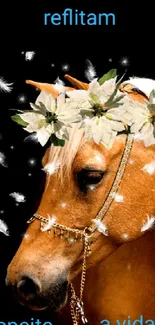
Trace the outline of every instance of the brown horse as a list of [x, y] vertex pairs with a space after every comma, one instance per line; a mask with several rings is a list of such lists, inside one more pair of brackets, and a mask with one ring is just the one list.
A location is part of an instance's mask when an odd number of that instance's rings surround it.
[[[41, 310], [49, 307], [53, 310], [61, 311], [63, 325], [72, 323], [69, 307], [70, 295], [73, 299], [71, 307], [73, 323], [78, 325], [78, 320], [75, 316], [80, 314], [84, 323], [84, 313], [90, 325], [96, 325], [105, 319], [113, 325], [129, 320], [133, 321], [142, 315], [144, 321], [148, 319], [155, 320], [155, 256], [154, 252], [155, 242], [155, 232], [151, 231], [155, 218], [155, 145], [145, 147], [142, 141], [136, 139], [132, 142], [125, 134], [117, 137], [112, 149], [108, 150], [101, 144], [97, 145], [92, 141], [84, 142], [83, 130], [75, 126], [70, 132], [70, 138], [64, 147], [50, 147], [46, 152], [42, 162], [45, 170], [48, 171], [47, 165], [54, 169], [47, 177], [44, 192], [37, 213], [32, 219], [20, 246], [8, 268], [6, 283], [14, 288], [19, 302], [35, 310]], [[143, 89], [138, 89], [128, 83], [122, 85], [120, 89], [140, 102], [146, 95]], [[83, 89], [87, 89], [87, 85], [67, 76], [74, 86]], [[36, 87], [51, 92], [53, 88], [46, 84], [41, 84], [29, 81]], [[94, 220], [100, 211], [104, 213], [104, 219], [97, 224]], [[48, 231], [47, 223], [49, 214], [53, 221], [54, 228]], [[83, 294], [84, 310], [82, 305], [78, 305], [81, 290]], [[117, 194], [114, 190], [113, 184], [120, 178]], [[104, 206], [110, 197], [108, 208]], [[125, 158], [125, 168], [122, 174], [123, 164]], [[74, 306], [78, 308], [79, 313], [75, 311]], [[56, 97], [58, 91], [54, 90], [54, 94]], [[88, 252], [89, 245], [92, 253]], [[98, 225], [97, 231], [94, 226]], [[81, 282], [81, 271], [83, 276]], [[106, 320], [103, 324], [108, 324]]]

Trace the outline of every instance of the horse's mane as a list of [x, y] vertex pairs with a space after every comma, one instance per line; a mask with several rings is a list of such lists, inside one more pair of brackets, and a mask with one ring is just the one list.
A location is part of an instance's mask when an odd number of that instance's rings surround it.
[[49, 154], [48, 163], [48, 164], [52, 164], [56, 167], [59, 163], [60, 164], [59, 171], [59, 175], [61, 180], [62, 180], [64, 175], [69, 177], [70, 174], [71, 176], [71, 170], [73, 162], [78, 151], [84, 142], [84, 131], [81, 127], [80, 129], [79, 126], [76, 122], [68, 131], [69, 135], [69, 140], [65, 141], [65, 145], [62, 147], [58, 147], [51, 145]]

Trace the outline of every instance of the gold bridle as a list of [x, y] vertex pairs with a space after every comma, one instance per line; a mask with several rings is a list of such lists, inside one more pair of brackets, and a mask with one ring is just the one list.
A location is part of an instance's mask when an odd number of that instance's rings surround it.
[[[73, 323], [75, 325], [79, 325], [79, 317], [81, 314], [81, 319], [83, 324], [89, 324], [84, 314], [84, 309], [82, 300], [86, 274], [86, 260], [87, 256], [91, 253], [90, 246], [90, 239], [98, 227], [95, 223], [91, 222], [90, 226], [84, 228], [83, 230], [70, 228], [57, 223], [53, 223], [52, 227], [55, 236], [59, 236], [62, 240], [62, 238], [66, 239], [70, 241], [72, 239], [73, 242], [81, 239], [84, 243], [84, 255], [83, 259], [81, 279], [80, 290], [80, 298], [76, 294], [73, 286], [70, 282], [71, 290], [71, 300], [70, 304]], [[132, 134], [128, 134], [126, 140], [125, 148], [124, 149], [117, 172], [114, 179], [113, 184], [101, 208], [97, 214], [95, 220], [102, 221], [104, 217], [109, 209], [115, 197], [116, 192], [117, 192], [125, 171], [133, 144], [134, 138]], [[43, 217], [36, 212], [26, 223], [31, 223], [36, 219], [41, 221], [41, 230], [43, 232], [44, 224], [48, 224], [49, 220], [47, 218]]]

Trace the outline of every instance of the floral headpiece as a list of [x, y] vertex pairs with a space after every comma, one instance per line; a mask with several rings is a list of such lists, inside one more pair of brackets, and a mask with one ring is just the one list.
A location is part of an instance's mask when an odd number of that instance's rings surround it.
[[111, 148], [116, 136], [123, 133], [127, 134], [130, 133], [139, 139], [144, 141], [145, 147], [155, 143], [155, 90], [151, 91], [149, 98], [142, 96], [140, 101], [135, 100], [129, 93], [131, 89], [129, 84], [126, 86], [121, 84], [121, 80], [117, 82], [117, 71], [113, 69], [99, 79], [97, 78], [88, 84], [79, 81], [67, 75], [65, 76], [77, 89], [68, 87], [37, 83], [32, 81], [26, 81], [30, 84], [41, 90], [41, 91], [35, 103], [30, 103], [32, 110], [22, 111], [12, 117], [12, 120], [23, 126], [26, 131], [30, 133], [36, 133], [39, 142], [43, 147], [49, 139], [54, 146], [63, 146], [69, 138], [69, 128], [73, 127], [73, 124], [78, 123], [79, 128], [83, 128], [86, 142], [92, 138], [96, 144], [103, 143], [109, 149]]

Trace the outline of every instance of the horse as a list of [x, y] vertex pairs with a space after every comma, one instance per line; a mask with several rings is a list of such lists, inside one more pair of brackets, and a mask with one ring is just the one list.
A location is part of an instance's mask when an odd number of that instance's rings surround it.
[[[28, 222], [28, 228], [16, 253], [7, 269], [6, 284], [12, 287], [19, 302], [32, 310], [43, 310], [48, 308], [61, 314], [63, 324], [87, 324], [96, 325], [101, 323], [110, 325], [132, 322], [140, 317], [145, 321], [149, 319], [155, 319], [155, 279], [154, 275], [155, 269], [155, 233], [153, 229], [155, 218], [155, 144], [145, 147], [142, 140], [122, 134], [118, 135], [110, 151], [101, 143], [97, 144], [92, 140], [84, 141], [84, 130], [75, 125], [70, 131], [70, 137], [63, 147], [49, 146], [42, 160], [42, 165], [47, 174], [44, 191], [37, 211]], [[131, 79], [121, 83], [120, 92], [132, 97], [137, 102], [148, 99], [151, 91], [155, 86], [155, 81], [143, 78]], [[52, 85], [27, 80], [27, 83], [58, 97], [59, 91]], [[88, 85], [66, 74], [66, 78], [74, 86], [67, 89], [88, 89]], [[48, 228], [48, 219], [50, 215], [53, 227]], [[47, 166], [51, 166], [53, 170], [49, 175]]]

